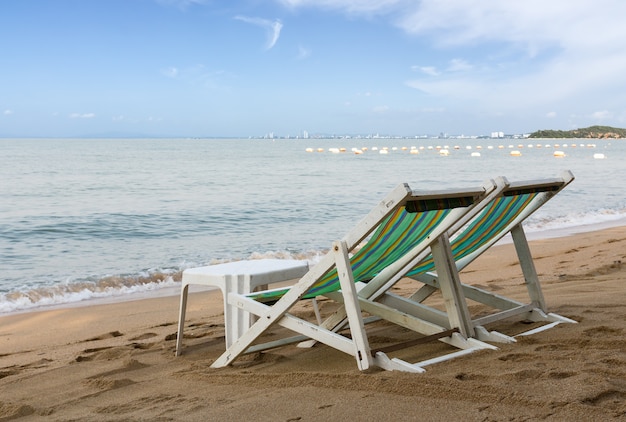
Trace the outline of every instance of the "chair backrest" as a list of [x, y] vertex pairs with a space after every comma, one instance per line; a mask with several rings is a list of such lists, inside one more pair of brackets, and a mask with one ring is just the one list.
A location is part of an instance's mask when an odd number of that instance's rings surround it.
[[[371, 228], [372, 236], [349, 258], [355, 282], [360, 281], [369, 281], [390, 265], [398, 261], [421, 245], [427, 249], [429, 236], [449, 218], [457, 219], [478, 203], [486, 193], [484, 186], [481, 190], [451, 190], [436, 192], [414, 192]], [[341, 289], [336, 269], [333, 265], [302, 297], [311, 298]], [[248, 296], [263, 302], [276, 300], [289, 290], [285, 288], [253, 293]], [[493, 189], [493, 182], [489, 188]]]
[[[522, 222], [571, 182], [574, 178], [571, 172], [564, 172], [560, 178], [548, 179], [537, 181], [528, 181], [512, 183], [489, 201], [487, 201], [481, 209], [475, 209], [474, 213], [466, 215], [471, 218], [467, 224], [451, 229], [451, 251], [459, 270], [465, 267], [477, 257], [507, 234], [514, 227]], [[410, 276], [431, 271], [435, 268], [431, 255], [406, 274]]]

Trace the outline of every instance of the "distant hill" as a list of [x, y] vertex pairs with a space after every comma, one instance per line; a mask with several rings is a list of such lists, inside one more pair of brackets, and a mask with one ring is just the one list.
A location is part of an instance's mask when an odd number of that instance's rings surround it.
[[530, 138], [578, 138], [601, 139], [615, 139], [626, 138], [626, 129], [607, 126], [589, 126], [591, 127], [565, 131], [559, 130], [540, 130], [530, 134]]

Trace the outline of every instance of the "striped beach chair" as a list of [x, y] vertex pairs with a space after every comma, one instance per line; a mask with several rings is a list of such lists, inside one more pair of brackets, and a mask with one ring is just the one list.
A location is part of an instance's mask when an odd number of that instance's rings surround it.
[[[529, 335], [552, 327], [562, 322], [575, 323], [572, 319], [548, 312], [539, 279], [522, 225], [523, 221], [574, 180], [573, 174], [566, 170], [557, 178], [511, 183], [504, 189], [492, 192], [489, 197], [458, 221], [448, 232], [451, 256], [455, 263], [455, 271], [460, 272], [506, 235], [511, 234], [527, 288], [528, 302], [522, 302], [488, 290], [462, 283], [459, 297], [485, 305], [491, 312], [481, 309], [481, 316], [475, 318], [465, 313], [469, 306], [460, 306], [461, 311], [457, 317], [465, 327], [465, 333], [482, 341], [503, 342], [515, 342], [514, 337], [485, 329], [485, 325], [505, 319], [545, 322], [542, 326], [517, 335]], [[408, 271], [405, 275], [425, 284], [409, 298], [400, 297], [388, 291], [389, 283], [370, 284], [360, 291], [361, 295], [403, 311], [446, 326], [450, 317], [443, 312], [420, 304], [434, 293], [443, 289], [433, 255], [429, 256]], [[336, 325], [343, 315], [339, 314], [326, 322], [326, 326]]]
[[[424, 365], [493, 346], [472, 338], [464, 323], [457, 316], [467, 311], [456, 309], [465, 306], [458, 280], [445, 234], [483, 201], [489, 195], [506, 187], [504, 178], [488, 182], [477, 188], [439, 191], [414, 191], [406, 184], [400, 185], [386, 197], [342, 239], [333, 243], [330, 251], [293, 286], [244, 294], [229, 292], [226, 306], [233, 306], [257, 316], [257, 320], [213, 363], [211, 367], [222, 367], [230, 364], [242, 354], [259, 351], [309, 339], [322, 343], [353, 356], [360, 371], [376, 366], [389, 370], [422, 372]], [[450, 318], [442, 325], [420, 317], [408, 314], [358, 294], [358, 289], [371, 283], [391, 285], [428, 256], [432, 256], [434, 267], [439, 275], [438, 282], [449, 306], [446, 313]], [[410, 329], [426, 336], [433, 336], [459, 349], [423, 363], [410, 363], [397, 359], [391, 359], [382, 351], [372, 351], [366, 333], [363, 312]], [[291, 308], [302, 299], [311, 299], [322, 296], [341, 301], [349, 334], [342, 335], [336, 326], [328, 328], [323, 324], [294, 315]], [[276, 324], [286, 328], [297, 335], [259, 344], [260, 337]]]

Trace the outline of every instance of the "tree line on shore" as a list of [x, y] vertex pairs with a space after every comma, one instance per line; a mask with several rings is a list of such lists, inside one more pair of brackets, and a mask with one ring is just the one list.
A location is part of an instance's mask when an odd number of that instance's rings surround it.
[[572, 130], [540, 130], [530, 134], [530, 138], [578, 138], [601, 139], [615, 139], [626, 138], [626, 129], [607, 126], [601, 126], [597, 125], [585, 128], [581, 128]]

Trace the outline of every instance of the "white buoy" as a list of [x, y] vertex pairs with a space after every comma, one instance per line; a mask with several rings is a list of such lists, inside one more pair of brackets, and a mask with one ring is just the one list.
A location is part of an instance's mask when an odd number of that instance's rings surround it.
[[482, 155], [478, 152], [472, 152], [471, 155], [471, 157], [479, 157]]
[[554, 150], [553, 156], [556, 157], [560, 158], [565, 157], [565, 153], [563, 151], [557, 150], [555, 152]]
[[510, 153], [511, 156], [520, 156], [522, 155], [520, 151], [518, 150], [512, 150]]
[[594, 159], [604, 159], [606, 158], [605, 154], [601, 153], [595, 153], [593, 156]]

